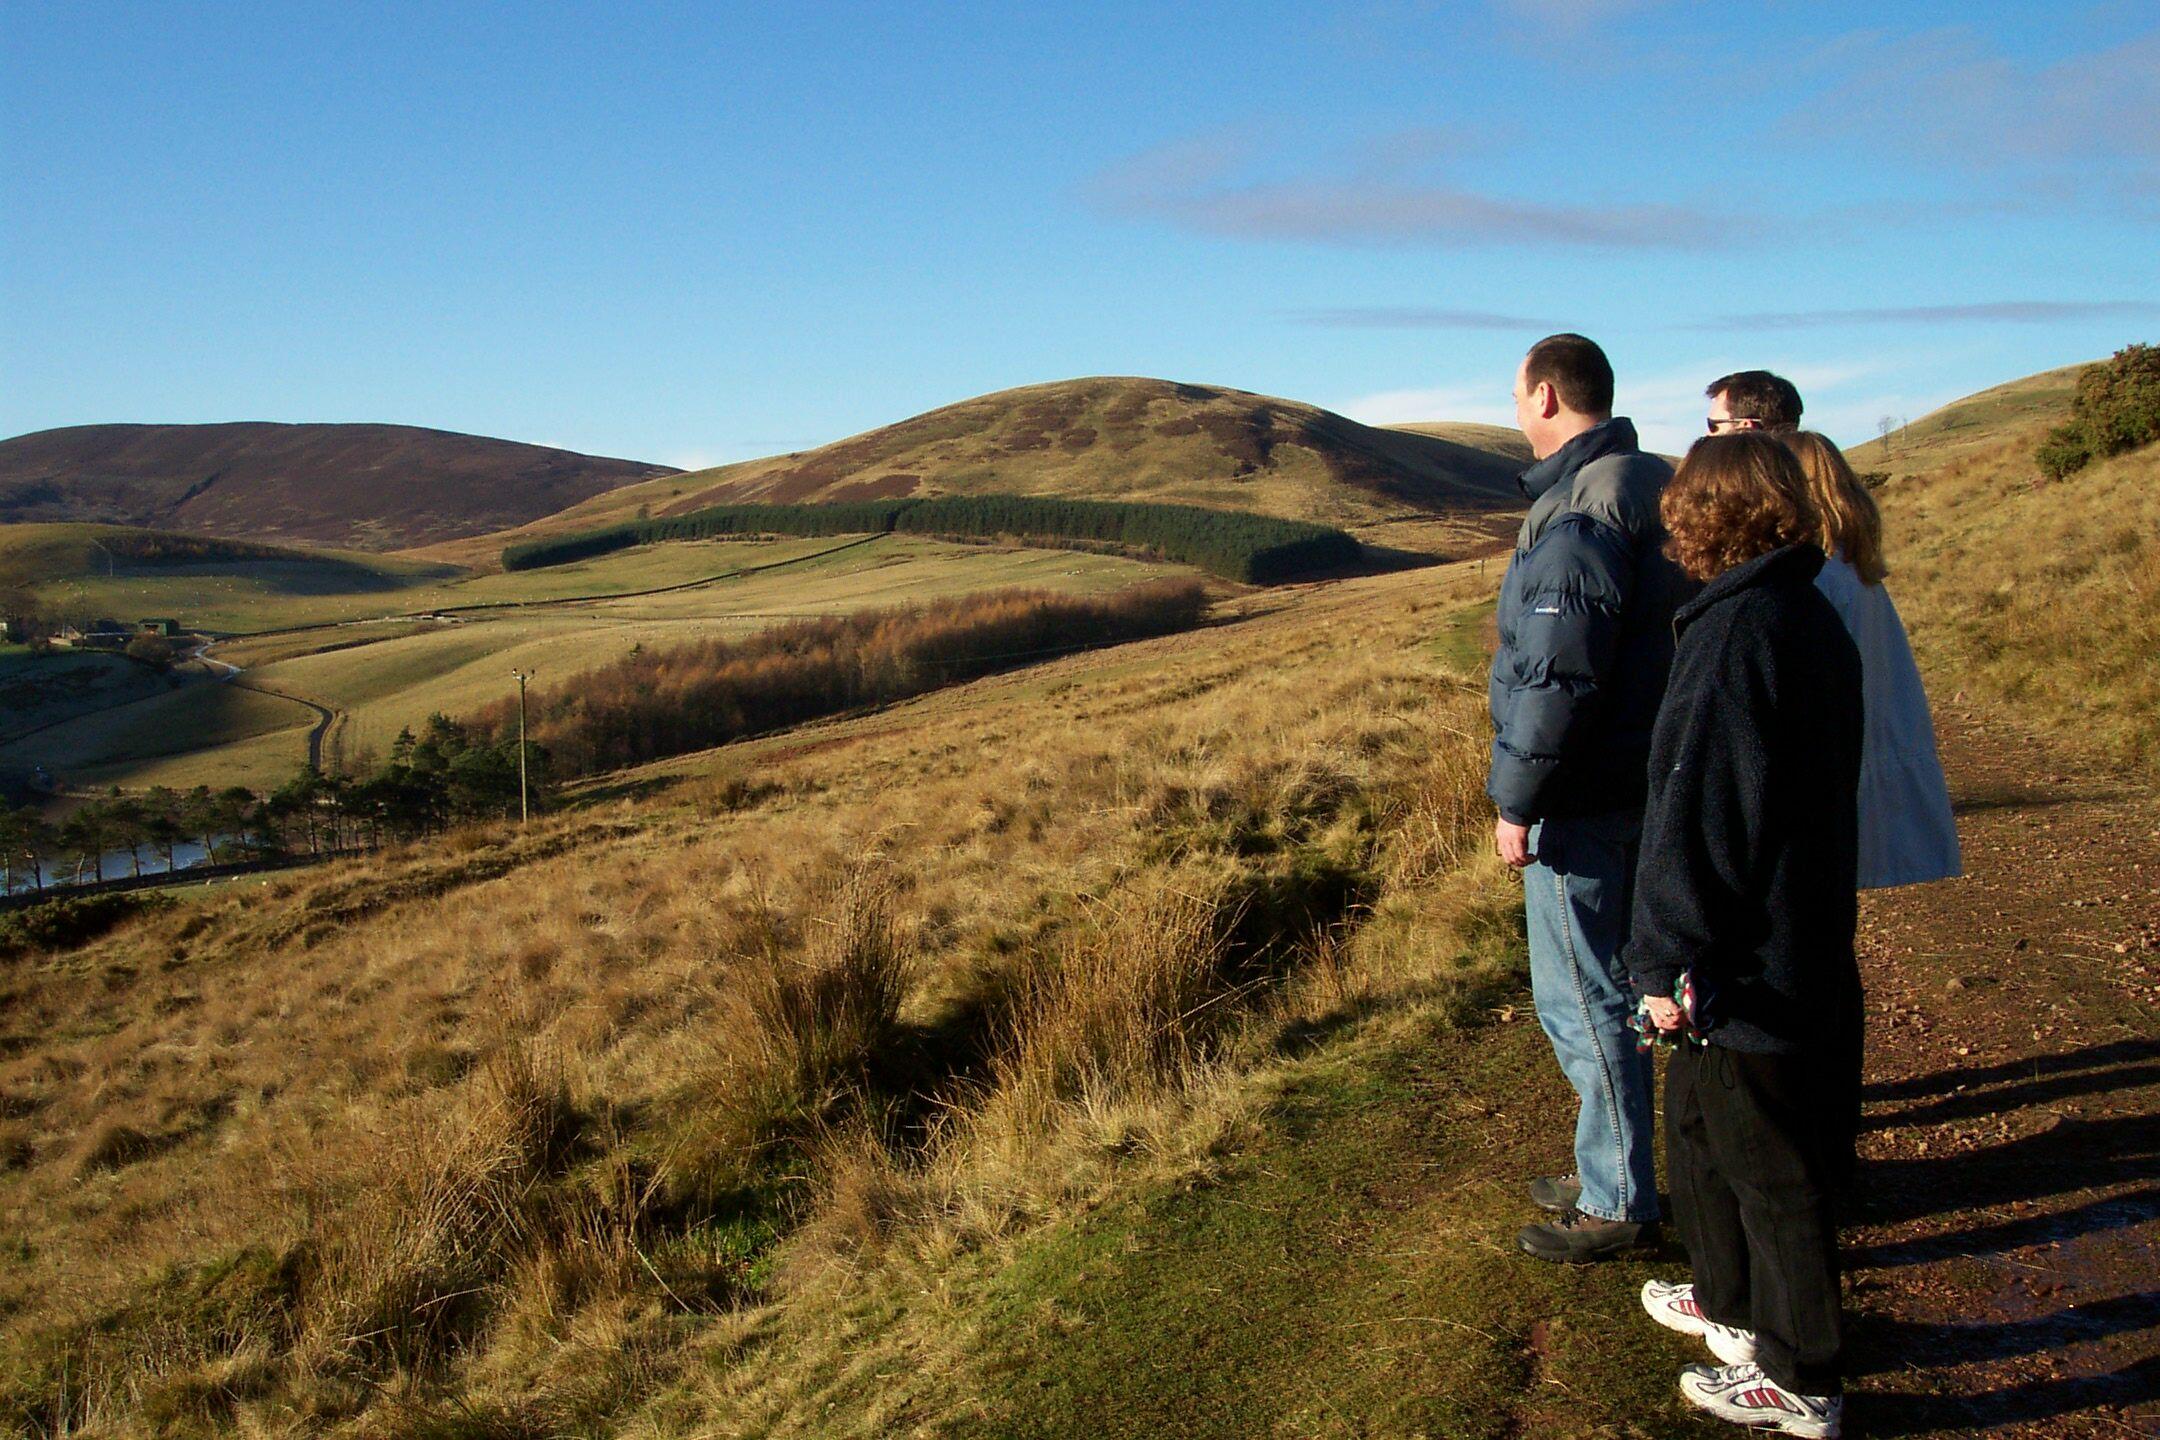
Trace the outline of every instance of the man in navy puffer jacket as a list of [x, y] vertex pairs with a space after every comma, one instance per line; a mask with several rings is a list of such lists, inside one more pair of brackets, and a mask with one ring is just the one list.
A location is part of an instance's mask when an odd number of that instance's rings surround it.
[[1625, 1023], [1636, 1003], [1618, 955], [1626, 939], [1652, 729], [1672, 661], [1672, 614], [1695, 588], [1666, 555], [1658, 502], [1671, 468], [1640, 449], [1630, 420], [1612, 417], [1613, 371], [1599, 346], [1576, 334], [1540, 340], [1521, 364], [1514, 388], [1518, 422], [1540, 460], [1520, 481], [1532, 502], [1500, 592], [1499, 641], [1488, 688], [1495, 732], [1487, 791], [1499, 812], [1494, 834], [1502, 858], [1523, 871], [1534, 1001], [1562, 1068], [1581, 1101], [1574, 1139], [1576, 1175], [1541, 1178], [1531, 1185], [1531, 1199], [1556, 1217], [1521, 1232], [1520, 1247], [1539, 1258], [1573, 1262], [1595, 1259], [1649, 1240], [1658, 1217], [1652, 1142], [1652, 1070]]

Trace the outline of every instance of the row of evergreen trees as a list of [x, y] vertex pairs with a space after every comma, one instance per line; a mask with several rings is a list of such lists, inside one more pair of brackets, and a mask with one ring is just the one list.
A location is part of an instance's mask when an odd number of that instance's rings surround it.
[[[277, 790], [263, 795], [242, 787], [180, 791], [160, 786], [138, 794], [117, 790], [79, 807], [55, 824], [30, 807], [0, 810], [0, 893], [79, 884], [141, 874], [145, 863], [171, 870], [179, 846], [195, 844], [215, 863], [365, 848], [442, 829], [455, 822], [505, 817], [519, 812], [518, 744], [436, 714], [417, 734], [401, 731], [386, 762], [364, 776], [331, 775], [304, 767]], [[535, 801], [543, 797], [547, 776], [546, 757], [530, 746], [526, 763]]]
[[531, 569], [583, 559], [642, 544], [727, 535], [776, 534], [815, 536], [899, 531], [929, 535], [1095, 543], [1143, 551], [1247, 583], [1270, 583], [1356, 562], [1361, 552], [1357, 540], [1341, 530], [1302, 521], [1188, 505], [1098, 501], [994, 494], [824, 504], [715, 506], [678, 516], [627, 522], [594, 530], [518, 543], [503, 550], [505, 570]]

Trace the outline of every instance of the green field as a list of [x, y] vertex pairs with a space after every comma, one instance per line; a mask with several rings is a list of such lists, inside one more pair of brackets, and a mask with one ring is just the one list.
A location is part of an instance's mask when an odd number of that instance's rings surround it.
[[171, 684], [149, 667], [118, 654], [89, 652], [36, 656], [20, 645], [0, 649], [0, 742], [70, 718], [167, 691]]
[[166, 537], [157, 532], [88, 524], [0, 524], [0, 585], [27, 588], [47, 613], [60, 619], [175, 617], [192, 627], [219, 632], [355, 618], [411, 608], [407, 598], [454, 580], [464, 572], [444, 564], [342, 551], [235, 545], [236, 554], [188, 564], [128, 558], [125, 547], [151, 538], [217, 546], [206, 537]]
[[49, 611], [66, 616], [170, 616], [207, 633], [239, 633], [369, 619], [453, 607], [621, 592], [684, 584], [748, 566], [791, 560], [841, 543], [832, 538], [692, 543], [651, 547], [535, 573], [470, 575], [454, 566], [390, 557], [292, 551], [292, 559], [246, 559], [182, 565], [109, 565], [93, 546], [53, 532], [96, 532], [108, 526], [0, 526], [0, 572], [30, 587]]
[[[337, 714], [325, 738], [325, 763], [358, 765], [385, 753], [401, 728], [421, 725], [431, 713], [464, 714], [511, 693], [513, 668], [555, 681], [619, 658], [637, 647], [659, 647], [721, 632], [746, 634], [784, 620], [1019, 586], [1098, 594], [1174, 569], [1090, 552], [964, 545], [893, 534], [855, 545], [845, 537], [666, 544], [543, 570], [414, 585], [393, 597], [404, 612], [518, 600], [525, 608], [475, 611], [436, 623], [347, 623], [214, 645], [208, 655], [246, 672], [238, 685], [214, 677], [208, 665], [183, 666], [182, 688], [0, 746], [0, 767], [47, 766], [71, 786], [235, 784], [271, 789], [303, 762], [318, 715], [302, 701], [313, 701]], [[557, 599], [672, 586], [750, 567], [774, 567], [686, 589], [592, 602]], [[260, 629], [281, 614], [258, 595], [247, 613]], [[370, 613], [387, 609], [376, 594]]]

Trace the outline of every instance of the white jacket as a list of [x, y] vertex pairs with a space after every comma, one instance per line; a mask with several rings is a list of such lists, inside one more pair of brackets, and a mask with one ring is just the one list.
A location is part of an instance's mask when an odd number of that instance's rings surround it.
[[1859, 888], [1883, 888], [1957, 877], [1962, 874], [1959, 843], [1922, 681], [1898, 612], [1884, 586], [1866, 584], [1842, 555], [1831, 556], [1817, 577], [1816, 586], [1832, 603], [1859, 650], [1863, 668], [1864, 734], [1859, 795]]

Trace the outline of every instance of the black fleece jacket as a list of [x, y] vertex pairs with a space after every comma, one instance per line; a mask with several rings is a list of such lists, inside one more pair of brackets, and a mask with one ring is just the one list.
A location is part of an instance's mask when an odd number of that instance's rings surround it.
[[1675, 613], [1675, 659], [1651, 741], [1650, 783], [1626, 962], [1640, 993], [1670, 997], [1679, 972], [1692, 967], [1703, 1026], [1712, 1042], [1745, 1052], [1788, 1053], [1853, 1050], [1860, 1045], [1861, 997], [1855, 955], [1857, 843], [1856, 797], [1862, 738], [1861, 666], [1857, 650], [1831, 605], [1812, 584], [1824, 558], [1813, 546], [1789, 546], [1726, 571]]

